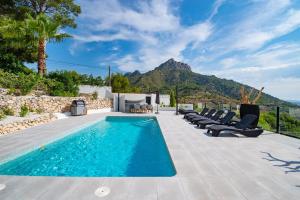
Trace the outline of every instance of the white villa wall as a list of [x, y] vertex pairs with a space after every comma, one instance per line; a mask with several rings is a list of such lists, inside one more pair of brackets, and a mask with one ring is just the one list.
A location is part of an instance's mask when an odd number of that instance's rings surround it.
[[193, 104], [179, 104], [179, 106], [178, 104], [179, 108], [187, 109], [192, 110], [193, 108]]
[[166, 106], [169, 106], [170, 104], [170, 95], [160, 95], [160, 104], [162, 104]]
[[[121, 112], [125, 112], [125, 102], [126, 100], [135, 101], [142, 101], [139, 103], [144, 104], [146, 104], [146, 94], [142, 94], [126, 93], [119, 93], [119, 101], [120, 99], [119, 107], [119, 111]], [[118, 93], [113, 93], [114, 104], [113, 107], [114, 111], [118, 111]]]
[[103, 98], [107, 98], [112, 99], [113, 97], [112, 92], [112, 88], [108, 86], [99, 87], [97, 86], [84, 85], [80, 85], [79, 88], [79, 93], [82, 94], [94, 94], [92, 93], [96, 92], [98, 93], [98, 97]]
[[[125, 102], [126, 100], [133, 101], [140, 101], [140, 104], [146, 104], [146, 97], [151, 97], [151, 104], [154, 108], [156, 105], [155, 101], [156, 97], [156, 94], [144, 94], [126, 93], [119, 93], [119, 101], [120, 99], [119, 107], [119, 111], [121, 112], [125, 112], [126, 108], [125, 106]], [[169, 105], [170, 103], [170, 99], [169, 95], [160, 95], [160, 103], [162, 103], [165, 105]], [[118, 93], [113, 93], [113, 97], [114, 101], [113, 109], [114, 111], [118, 111]]]

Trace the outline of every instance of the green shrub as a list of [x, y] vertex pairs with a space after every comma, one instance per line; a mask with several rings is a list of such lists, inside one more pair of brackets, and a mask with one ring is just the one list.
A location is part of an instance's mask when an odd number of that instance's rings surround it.
[[7, 93], [7, 94], [12, 95], [14, 95], [16, 93], [16, 89], [14, 88], [9, 88], [8, 92]]
[[198, 104], [196, 103], [193, 104], [193, 109], [196, 110], [198, 110]]
[[104, 84], [104, 82], [102, 78], [100, 77], [102, 76], [94, 77], [91, 75], [89, 75], [89, 76], [85, 74], [81, 75], [79, 73], [79, 78], [80, 84], [87, 85], [103, 86]]
[[3, 107], [1, 108], [3, 109], [1, 109], [4, 114], [10, 116], [14, 116], [15, 113], [14, 113], [13, 109], [9, 108], [11, 107], [5, 106]]
[[29, 108], [25, 105], [24, 104], [21, 108], [21, 109], [20, 113], [19, 113], [21, 117], [25, 117], [29, 112]]
[[4, 119], [6, 116], [2, 110], [0, 110], [0, 120]]
[[175, 107], [176, 103], [175, 94], [173, 90], [171, 90], [170, 93], [170, 107]]
[[26, 75], [22, 73], [19, 73], [18, 76], [18, 82], [16, 87], [19, 89], [20, 89], [21, 95], [26, 95], [31, 92], [36, 85], [37, 83], [37, 79], [38, 79], [37, 75], [33, 74]]
[[[41, 77], [35, 73], [15, 72], [13, 73], [0, 69], [0, 87], [9, 88], [9, 94], [14, 95], [25, 95], [29, 94], [33, 90], [38, 90], [43, 91], [47, 94], [53, 96], [64, 96], [71, 97], [78, 96], [79, 88], [78, 89], [79, 84], [84, 84], [95, 85], [100, 86], [104, 84], [104, 83], [101, 77], [96, 77], [84, 75], [81, 75], [74, 71], [62, 71], [50, 72], [48, 76], [44, 77]], [[126, 88], [126, 91], [132, 89], [132, 91], [139, 92], [139, 88], [130, 88]]]
[[92, 95], [92, 99], [94, 100], [98, 99], [98, 93], [96, 92], [95, 91]]
[[50, 92], [49, 90], [50, 95], [55, 96], [78, 96], [79, 89], [78, 86], [80, 83], [80, 78], [78, 73], [74, 71], [58, 71], [54, 72], [50, 72], [48, 76], [47, 77], [55, 81], [50, 82]]
[[14, 74], [7, 72], [2, 71], [4, 70], [0, 70], [0, 87], [9, 88], [9, 94], [13, 94], [18, 95], [18, 90], [21, 95], [25, 95], [29, 93], [30, 93], [37, 83], [38, 76], [35, 74], [27, 74], [27, 75], [23, 73]]
[[274, 126], [273, 128], [272, 125], [270, 123], [270, 119], [268, 117], [268, 113], [264, 112], [262, 112], [259, 119], [259, 127], [260, 125], [263, 129], [271, 131], [274, 130]]
[[39, 108], [34, 111], [38, 114], [40, 114], [44, 112], [44, 110], [43, 109]]

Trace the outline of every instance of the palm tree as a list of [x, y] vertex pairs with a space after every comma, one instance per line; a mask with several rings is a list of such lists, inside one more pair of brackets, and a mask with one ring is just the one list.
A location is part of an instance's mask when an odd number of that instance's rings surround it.
[[60, 28], [60, 23], [57, 22], [52, 20], [47, 16], [43, 14], [39, 14], [34, 18], [30, 16], [28, 16], [28, 17], [25, 21], [26, 32], [33, 36], [38, 46], [38, 74], [42, 76], [46, 74], [46, 61], [45, 63], [46, 55], [46, 50], [45, 52], [47, 42], [60, 42], [65, 38], [71, 37], [71, 36], [65, 33], [61, 33], [59, 32]]
[[[42, 76], [46, 74], [46, 61], [45, 63], [46, 55], [46, 46], [47, 42], [59, 42], [66, 38], [71, 36], [65, 33], [60, 33], [61, 24], [58, 22], [53, 20], [49, 17], [44, 14], [39, 14], [34, 18], [28, 14], [24, 21], [18, 21], [6, 18], [2, 18], [1, 21], [5, 21], [5, 23], [0, 23], [0, 30], [1, 36], [5, 38], [10, 40], [11, 45], [17, 47], [19, 46], [30, 45], [37, 48], [38, 74]], [[24, 43], [24, 38], [27, 38], [30, 37], [30, 40], [33, 44]]]

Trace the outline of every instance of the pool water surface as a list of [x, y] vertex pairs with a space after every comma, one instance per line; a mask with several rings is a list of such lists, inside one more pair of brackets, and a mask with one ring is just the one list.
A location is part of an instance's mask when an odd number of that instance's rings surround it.
[[110, 116], [94, 124], [73, 133], [65, 137], [17, 158], [0, 165], [0, 175], [44, 176], [60, 176], [83, 177], [149, 177], [158, 176], [156, 177], [174, 176], [176, 172], [162, 134], [158, 123], [155, 117], [120, 117]]

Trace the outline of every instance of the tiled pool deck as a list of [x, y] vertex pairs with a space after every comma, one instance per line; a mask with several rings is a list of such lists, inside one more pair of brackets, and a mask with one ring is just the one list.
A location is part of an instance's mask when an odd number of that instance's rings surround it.
[[[217, 138], [205, 135], [203, 131], [195, 128], [182, 119], [182, 116], [175, 116], [173, 112], [161, 112], [157, 117], [177, 172], [177, 176], [166, 178], [160, 178], [156, 177], [150, 178], [81, 178], [0, 176], [0, 184], [5, 184], [6, 188], [0, 191], [0, 199], [14, 199], [18, 200], [47, 199], [51, 200], [66, 199], [79, 200], [102, 199], [116, 200], [114, 199], [143, 200], [150, 199], [179, 200], [240, 199], [284, 199], [288, 200], [300, 199], [300, 140], [276, 134], [266, 132], [258, 138], [232, 137], [229, 133]], [[82, 117], [74, 117], [53, 122], [21, 131], [19, 133], [0, 137], [0, 161], [63, 136], [67, 132], [74, 127], [78, 127], [107, 115], [116, 115], [116, 113], [109, 113], [105, 114], [95, 114]], [[94, 195], [95, 190], [101, 186], [107, 186], [112, 190], [108, 196], [100, 198]]]

